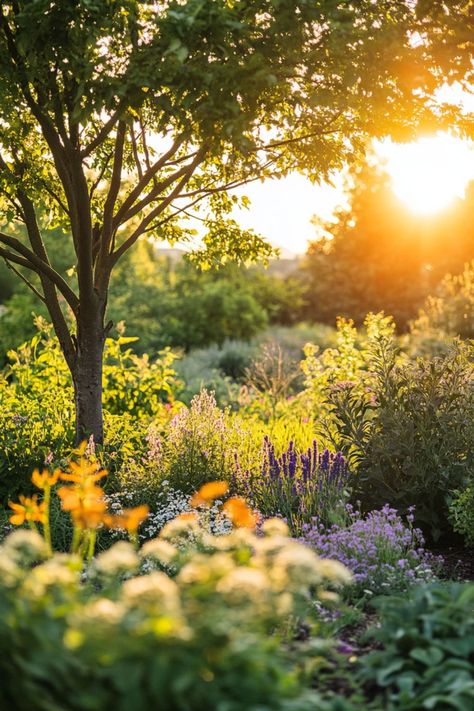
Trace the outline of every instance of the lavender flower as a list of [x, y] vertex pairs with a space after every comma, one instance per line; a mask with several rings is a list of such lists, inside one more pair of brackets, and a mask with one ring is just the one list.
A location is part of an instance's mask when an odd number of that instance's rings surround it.
[[265, 516], [281, 515], [285, 517], [293, 532], [299, 535], [305, 522], [310, 522], [316, 517], [323, 523], [331, 523], [344, 517], [344, 504], [347, 498], [347, 490], [349, 475], [347, 463], [341, 453], [331, 453], [326, 449], [320, 453], [316, 440], [306, 452], [298, 454], [294, 442], [290, 441], [287, 450], [278, 457], [270, 438], [266, 436], [263, 442], [261, 465], [257, 470], [242, 470], [237, 459], [233, 482], [234, 487], [245, 497]]
[[354, 583], [351, 594], [376, 594], [402, 590], [417, 582], [426, 582], [434, 579], [441, 565], [441, 559], [432, 555], [424, 547], [424, 539], [420, 530], [412, 526], [411, 521], [413, 510], [408, 514], [406, 524], [396, 510], [386, 505], [381, 509], [370, 512], [365, 518], [348, 504], [346, 508], [350, 521], [349, 525], [344, 527], [334, 525], [328, 528], [323, 526], [317, 519], [311, 524], [304, 524], [301, 540], [312, 547], [323, 557], [337, 560], [347, 566], [353, 574]]

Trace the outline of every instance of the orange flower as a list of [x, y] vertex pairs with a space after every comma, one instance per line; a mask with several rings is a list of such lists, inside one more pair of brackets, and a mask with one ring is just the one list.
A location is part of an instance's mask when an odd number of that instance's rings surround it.
[[43, 490], [47, 487], [51, 487], [56, 484], [61, 474], [61, 470], [57, 469], [52, 473], [45, 469], [41, 472], [37, 469], [35, 469], [32, 475], [31, 480], [34, 485], [38, 488]]
[[205, 505], [217, 498], [226, 494], [228, 490], [228, 484], [224, 481], [217, 481], [215, 482], [210, 482], [203, 485], [193, 496], [191, 500], [191, 504], [193, 507]]
[[102, 500], [104, 496], [104, 492], [102, 488], [92, 485], [87, 487], [73, 486], [62, 486], [56, 491], [61, 500], [61, 506], [64, 511], [73, 511], [79, 508], [86, 502], [98, 501]]
[[46, 519], [45, 502], [38, 503], [36, 494], [31, 497], [31, 498], [20, 495], [19, 497], [20, 503], [9, 502], [9, 506], [14, 511], [9, 520], [13, 525], [20, 525], [26, 522], [36, 522], [45, 523]]
[[116, 516], [108, 515], [103, 519], [108, 528], [123, 528], [131, 533], [135, 533], [140, 525], [147, 517], [149, 513], [149, 507], [146, 505], [142, 505], [131, 509], [124, 510], [122, 514]]
[[104, 522], [107, 507], [104, 501], [98, 500], [97, 499], [86, 502], [81, 502], [81, 505], [71, 511], [71, 516], [75, 525], [80, 528], [85, 529], [94, 529]]
[[95, 483], [107, 475], [107, 471], [103, 470], [98, 471], [97, 464], [88, 462], [85, 458], [81, 458], [79, 462], [80, 463], [70, 462], [69, 467], [69, 473], [61, 473], [60, 478], [65, 481], [69, 481], [78, 484], [91, 484]]
[[243, 499], [237, 497], [233, 497], [224, 504], [223, 509], [225, 513], [235, 526], [240, 527], [254, 528], [257, 521], [257, 517], [253, 511], [251, 510]]
[[175, 517], [175, 520], [190, 521], [197, 521], [197, 514], [193, 512], [184, 512]]

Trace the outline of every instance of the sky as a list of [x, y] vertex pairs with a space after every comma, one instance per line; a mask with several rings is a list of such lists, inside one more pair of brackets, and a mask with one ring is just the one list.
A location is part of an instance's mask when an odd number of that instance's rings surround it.
[[343, 178], [341, 174], [335, 174], [332, 185], [324, 184], [320, 185], [314, 184], [300, 174], [292, 174], [286, 178], [278, 180], [267, 180], [263, 183], [254, 183], [240, 189], [239, 193], [250, 197], [251, 203], [250, 209], [235, 209], [232, 216], [246, 229], [252, 228], [276, 246], [282, 248], [282, 257], [287, 251], [293, 254], [303, 254], [306, 250], [308, 242], [316, 237], [315, 227], [310, 222], [315, 214], [324, 219], [329, 219], [338, 205], [345, 202], [343, 190]]

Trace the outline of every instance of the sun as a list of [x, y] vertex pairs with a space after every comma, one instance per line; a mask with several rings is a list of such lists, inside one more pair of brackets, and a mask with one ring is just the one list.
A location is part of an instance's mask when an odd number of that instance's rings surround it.
[[404, 144], [397, 144], [387, 140], [381, 142], [377, 147], [377, 152], [384, 161], [387, 172], [391, 178], [392, 188], [397, 197], [414, 212], [421, 215], [435, 214], [447, 208], [455, 199], [464, 197], [467, 184], [474, 179], [474, 149], [472, 143], [455, 137], [446, 133], [439, 133], [433, 136], [421, 138], [415, 142]]

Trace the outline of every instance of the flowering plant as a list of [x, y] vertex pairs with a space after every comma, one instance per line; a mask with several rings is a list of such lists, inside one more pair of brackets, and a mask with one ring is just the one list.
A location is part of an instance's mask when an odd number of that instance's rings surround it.
[[352, 596], [370, 595], [406, 589], [415, 583], [432, 581], [441, 563], [440, 559], [429, 553], [424, 547], [424, 539], [420, 530], [413, 527], [414, 516], [413, 509], [409, 511], [405, 523], [396, 510], [386, 505], [380, 510], [373, 510], [365, 518], [348, 504], [346, 508], [350, 522], [348, 526], [334, 525], [326, 529], [319, 521], [304, 525], [301, 540], [312, 547], [320, 556], [342, 562], [353, 574], [353, 584], [346, 592]]
[[[227, 513], [236, 527], [227, 535], [215, 536], [200, 527], [198, 517], [188, 512], [165, 525], [160, 535], [138, 550], [129, 542], [121, 541], [94, 559], [84, 580], [81, 558], [74, 554], [49, 556], [47, 544], [37, 531], [15, 530], [0, 547], [0, 650], [0, 707], [19, 709], [113, 709], [159, 708], [193, 711], [203, 708], [303, 711], [321, 707], [317, 693], [305, 689], [303, 669], [312, 673], [324, 658], [324, 644], [313, 641], [311, 669], [289, 646], [281, 644], [289, 618], [303, 617], [310, 599], [325, 597], [327, 586], [336, 587], [349, 582], [350, 574], [339, 562], [321, 560], [307, 547], [289, 538], [287, 526], [279, 519], [264, 522], [260, 536], [251, 531], [251, 512], [240, 499], [227, 500]], [[221, 481], [202, 488], [197, 496], [199, 506], [205, 509], [224, 488]]]
[[280, 457], [276, 456], [275, 447], [267, 436], [264, 438], [261, 464], [259, 468], [243, 471], [237, 460], [232, 484], [265, 516], [281, 515], [286, 519], [292, 531], [297, 534], [301, 533], [303, 525], [316, 518], [325, 525], [344, 518], [344, 504], [348, 493], [349, 473], [346, 461], [340, 452], [333, 454], [326, 450], [320, 453], [316, 440], [306, 452], [298, 455], [293, 441], [290, 441], [288, 448]]
[[97, 482], [107, 476], [107, 472], [101, 469], [93, 457], [88, 456], [88, 443], [83, 443], [77, 451], [78, 461], [70, 460], [68, 472], [57, 469], [53, 472], [35, 470], [31, 478], [33, 484], [43, 492], [43, 500], [39, 503], [37, 493], [31, 497], [19, 496], [19, 502], [10, 502], [9, 506], [13, 511], [9, 521], [16, 526], [27, 523], [33, 531], [38, 532], [38, 523], [42, 525], [46, 550], [52, 555], [50, 515], [52, 489], [59, 481], [68, 483], [54, 490], [61, 502], [61, 508], [70, 514], [74, 526], [71, 548], [71, 552], [90, 562], [95, 550], [97, 529], [102, 526], [125, 529], [134, 542], [138, 542], [138, 528], [148, 515], [148, 507], [143, 505], [121, 511], [119, 515], [109, 513], [104, 490]]

